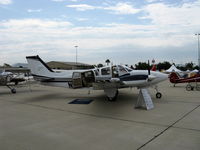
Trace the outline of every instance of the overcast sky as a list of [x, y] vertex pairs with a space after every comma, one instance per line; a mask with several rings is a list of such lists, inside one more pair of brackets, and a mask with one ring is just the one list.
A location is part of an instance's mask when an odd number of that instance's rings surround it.
[[78, 45], [78, 61], [92, 64], [103, 63], [108, 57], [113, 63], [134, 64], [140, 61], [146, 61], [154, 58], [156, 62], [163, 61], [168, 61], [178, 63], [183, 63], [191, 61], [197, 63], [197, 38], [194, 34], [200, 32], [200, 0], [0, 0], [0, 65], [6, 62], [12, 64], [18, 62], [26, 62], [25, 56], [32, 55], [39, 55], [45, 61], [57, 60], [62, 61], [75, 61], [75, 45]]

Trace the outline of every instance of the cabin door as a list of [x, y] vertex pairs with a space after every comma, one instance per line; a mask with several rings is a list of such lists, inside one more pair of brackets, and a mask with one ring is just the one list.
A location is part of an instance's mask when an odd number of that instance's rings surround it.
[[83, 87], [82, 81], [81, 74], [80, 72], [73, 72], [72, 79], [72, 87], [75, 88], [79, 88]]

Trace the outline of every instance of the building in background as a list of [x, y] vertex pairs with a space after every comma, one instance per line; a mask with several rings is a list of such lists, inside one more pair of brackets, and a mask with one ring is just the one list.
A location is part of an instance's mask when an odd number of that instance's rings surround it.
[[70, 62], [66, 62], [54, 61], [50, 61], [52, 62], [48, 62], [47, 64], [50, 68], [55, 69], [67, 70], [78, 69], [91, 69], [95, 67], [92, 65], [82, 63]]

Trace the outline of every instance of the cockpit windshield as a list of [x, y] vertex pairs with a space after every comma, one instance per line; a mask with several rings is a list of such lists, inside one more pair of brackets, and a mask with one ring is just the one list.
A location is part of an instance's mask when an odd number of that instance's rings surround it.
[[127, 73], [132, 71], [132, 69], [124, 65], [118, 65], [119, 71], [121, 72], [125, 72], [123, 73], [127, 72]]
[[124, 66], [127, 71], [130, 72], [134, 70], [128, 67], [129, 66]]
[[100, 68], [97, 69], [97, 68], [92, 71], [95, 73], [95, 76], [105, 76], [103, 77], [107, 76], [105, 77], [109, 76], [109, 77], [111, 76], [116, 77], [127, 74], [133, 70], [127, 66], [123, 65], [115, 65], [111, 66], [108, 66]]

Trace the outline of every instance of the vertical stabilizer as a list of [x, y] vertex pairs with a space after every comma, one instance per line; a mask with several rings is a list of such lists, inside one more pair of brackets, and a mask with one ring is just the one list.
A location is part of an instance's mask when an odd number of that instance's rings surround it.
[[26, 57], [28, 64], [28, 68], [32, 71], [30, 72], [34, 75], [43, 76], [47, 76], [51, 74], [53, 72], [55, 72], [48, 66], [47, 65], [38, 55], [36, 56], [28, 56]]

